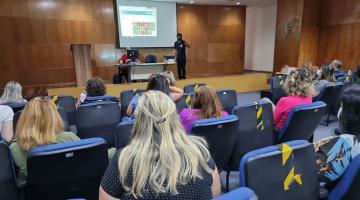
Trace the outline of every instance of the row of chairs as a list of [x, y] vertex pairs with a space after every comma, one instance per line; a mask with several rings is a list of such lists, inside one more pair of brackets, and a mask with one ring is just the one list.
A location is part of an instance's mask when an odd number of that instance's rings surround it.
[[[0, 153], [2, 160], [1, 165], [0, 184], [2, 188], [0, 192], [0, 199], [17, 200], [21, 198], [21, 189], [28, 199], [72, 199], [76, 198], [93, 199], [98, 198], [98, 188], [103, 174], [108, 164], [106, 142], [100, 138], [92, 138], [79, 141], [59, 144], [47, 145], [34, 148], [27, 155], [28, 176], [25, 182], [20, 186], [15, 173], [11, 156], [7, 144], [0, 140]], [[297, 140], [273, 146], [266, 147], [249, 152], [242, 157], [239, 166], [240, 176], [239, 180], [241, 188], [215, 199], [252, 199], [255, 195], [260, 199], [319, 199], [319, 180], [314, 148], [312, 144], [303, 140]], [[345, 173], [332, 191], [322, 194], [322, 198], [328, 196], [329, 200], [348, 199], [360, 199], [360, 194], [356, 191], [360, 184], [360, 156], [356, 156]]]

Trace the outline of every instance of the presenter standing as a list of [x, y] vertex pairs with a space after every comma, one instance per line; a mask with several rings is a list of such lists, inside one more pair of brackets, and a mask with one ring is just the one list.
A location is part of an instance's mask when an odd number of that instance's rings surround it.
[[191, 46], [191, 45], [182, 39], [182, 35], [183, 34], [179, 33], [177, 35], [177, 40], [174, 44], [174, 55], [177, 63], [178, 75], [179, 79], [186, 79], [186, 47], [190, 48]]

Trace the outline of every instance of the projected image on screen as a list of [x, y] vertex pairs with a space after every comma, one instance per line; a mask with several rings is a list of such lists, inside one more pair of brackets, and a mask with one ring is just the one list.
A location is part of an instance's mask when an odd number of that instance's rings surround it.
[[127, 37], [157, 37], [157, 12], [155, 7], [152, 8], [135, 6], [119, 6], [120, 16], [121, 32], [122, 36]]

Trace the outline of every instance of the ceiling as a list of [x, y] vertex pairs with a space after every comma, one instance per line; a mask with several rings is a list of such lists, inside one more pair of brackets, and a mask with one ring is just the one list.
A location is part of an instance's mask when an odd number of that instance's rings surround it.
[[[276, 1], [278, 0], [193, 0], [194, 2], [194, 4], [198, 4], [215, 5], [236, 5], [237, 2], [240, 2], [240, 5], [245, 5], [249, 7], [259, 7], [272, 5], [276, 4]], [[185, 3], [189, 4], [190, 2], [190, 0], [156, 0], [159, 1], [174, 2], [181, 3]]]

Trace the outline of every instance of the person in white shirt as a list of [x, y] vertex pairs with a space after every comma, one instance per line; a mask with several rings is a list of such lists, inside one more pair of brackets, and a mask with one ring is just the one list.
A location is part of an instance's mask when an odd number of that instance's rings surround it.
[[14, 135], [13, 132], [13, 118], [14, 114], [12, 109], [9, 107], [4, 105], [0, 105], [0, 127], [1, 139], [7, 142], [13, 141], [12, 140]]

